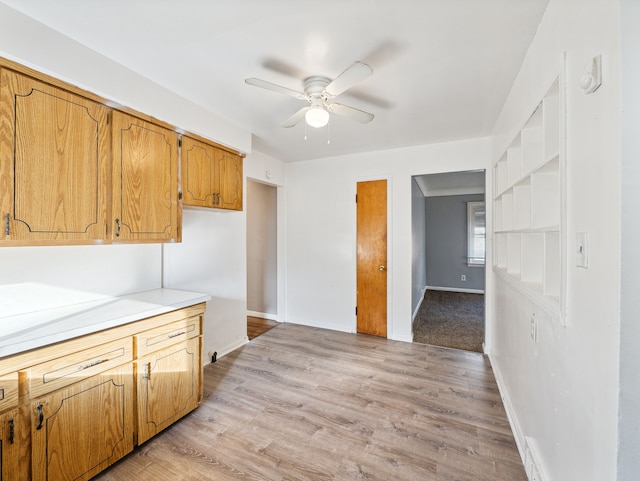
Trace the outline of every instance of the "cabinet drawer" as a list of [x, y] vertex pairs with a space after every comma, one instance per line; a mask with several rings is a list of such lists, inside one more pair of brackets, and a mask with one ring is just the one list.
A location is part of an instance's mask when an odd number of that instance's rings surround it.
[[0, 412], [14, 407], [18, 404], [18, 373], [16, 372], [0, 375]]
[[32, 398], [37, 397], [85, 379], [89, 377], [133, 360], [133, 350], [131, 338], [125, 338], [58, 358], [32, 367], [29, 371], [30, 394]]
[[195, 316], [190, 318], [178, 321], [143, 332], [135, 336], [137, 349], [137, 357], [143, 356], [147, 354], [177, 343], [200, 335], [200, 316]]

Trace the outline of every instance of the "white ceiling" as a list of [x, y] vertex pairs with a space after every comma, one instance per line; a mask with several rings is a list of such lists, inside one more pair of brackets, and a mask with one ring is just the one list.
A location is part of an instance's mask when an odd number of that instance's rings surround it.
[[[548, 0], [108, 0], [0, 0], [1, 1], [253, 133], [253, 148], [283, 161], [302, 160], [489, 135], [537, 28]], [[314, 74], [334, 78], [357, 59], [370, 64], [375, 74], [338, 97], [337, 101], [375, 114], [375, 120], [365, 125], [333, 115], [328, 129], [308, 129], [306, 142], [304, 121], [289, 130], [278, 125], [306, 104], [299, 100], [244, 84], [244, 78], [256, 77], [300, 91], [303, 79]]]

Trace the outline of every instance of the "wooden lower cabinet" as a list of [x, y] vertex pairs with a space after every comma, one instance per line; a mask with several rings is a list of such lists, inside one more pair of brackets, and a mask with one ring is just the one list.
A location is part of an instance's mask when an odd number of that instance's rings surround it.
[[28, 460], [28, 444], [29, 428], [28, 417], [24, 416], [20, 409], [15, 409], [0, 415], [0, 481], [29, 481], [29, 465], [24, 461]]
[[144, 442], [197, 407], [202, 398], [202, 325], [205, 309], [205, 303], [198, 303], [162, 314], [0, 359], [6, 373], [0, 375], [0, 481], [87, 481], [132, 451], [136, 445]]
[[137, 408], [138, 416], [137, 443], [141, 444], [195, 408], [200, 400], [201, 373], [200, 348], [200, 338], [196, 337], [149, 355], [137, 361]]
[[134, 425], [133, 420], [133, 367], [131, 363], [95, 376], [32, 402], [32, 455], [33, 481], [83, 481], [89, 479], [133, 450]]

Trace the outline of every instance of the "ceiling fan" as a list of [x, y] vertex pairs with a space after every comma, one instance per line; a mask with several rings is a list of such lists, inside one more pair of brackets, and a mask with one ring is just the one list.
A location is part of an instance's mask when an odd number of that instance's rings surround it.
[[257, 78], [244, 79], [247, 84], [270, 90], [302, 100], [306, 100], [309, 105], [299, 110], [281, 124], [282, 127], [289, 128], [294, 126], [304, 118], [308, 125], [318, 128], [327, 125], [330, 112], [356, 121], [364, 124], [372, 121], [375, 115], [356, 108], [334, 102], [333, 99], [359, 82], [370, 76], [373, 72], [370, 66], [357, 60], [336, 78], [332, 80], [323, 76], [310, 76], [303, 81], [304, 93]]

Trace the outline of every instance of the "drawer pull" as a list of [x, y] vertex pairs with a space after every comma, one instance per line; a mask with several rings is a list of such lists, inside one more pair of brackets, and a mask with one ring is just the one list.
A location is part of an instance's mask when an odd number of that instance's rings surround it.
[[148, 381], [150, 380], [151, 368], [151, 364], [149, 361], [145, 366], [143, 377], [143, 379], [144, 379]]
[[98, 359], [94, 361], [84, 365], [79, 366], [77, 369], [79, 371], [95, 366], [108, 361], [110, 359]]
[[169, 339], [184, 335], [185, 333], [186, 335], [186, 331], [183, 331], [168, 335], [167, 338]]
[[36, 408], [38, 412], [38, 420], [39, 422], [37, 426], [36, 425], [36, 430], [40, 430], [42, 427], [44, 418], [43, 405], [41, 404], [39, 404]]
[[10, 444], [14, 444], [15, 428], [14, 423], [14, 419], [12, 418], [10, 418], [8, 422], [9, 422], [9, 442]]

